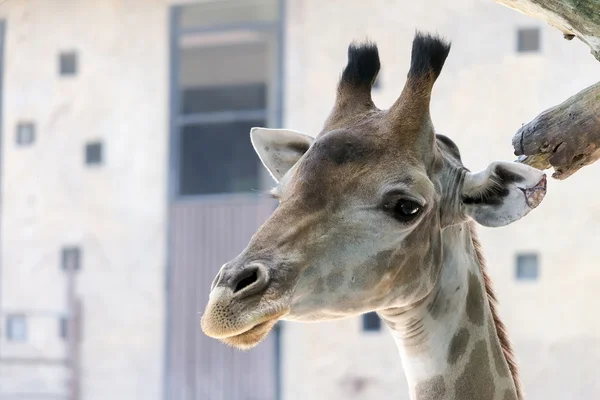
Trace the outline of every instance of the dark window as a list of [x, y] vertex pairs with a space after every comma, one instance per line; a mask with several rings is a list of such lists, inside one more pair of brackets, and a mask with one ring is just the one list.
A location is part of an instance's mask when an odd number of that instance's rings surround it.
[[77, 71], [77, 54], [74, 52], [64, 52], [59, 54], [59, 71], [61, 76], [67, 76], [76, 75]]
[[522, 28], [518, 30], [517, 41], [517, 52], [540, 52], [540, 32], [539, 28]]
[[35, 140], [35, 125], [32, 123], [20, 123], [17, 125], [16, 136], [16, 143], [20, 146], [25, 146], [33, 144]]
[[78, 271], [80, 268], [81, 256], [81, 252], [79, 247], [67, 247], [62, 249], [62, 253], [61, 260], [62, 269], [66, 271], [71, 270]]
[[537, 280], [539, 273], [539, 268], [538, 255], [534, 253], [528, 253], [524, 254], [518, 254], [516, 257], [516, 278], [519, 280]]
[[253, 84], [244, 84], [221, 86], [215, 86], [183, 89], [183, 98], [182, 100], [183, 114], [187, 114], [207, 112], [230, 111], [261, 110], [265, 108], [267, 95], [266, 84], [262, 83], [257, 83]]
[[254, 127], [265, 127], [275, 122], [276, 112], [269, 107], [269, 99], [274, 100], [277, 86], [276, 55], [277, 51], [276, 38], [270, 34], [249, 30], [229, 32], [216, 35], [211, 33], [187, 35], [181, 38], [179, 56], [177, 109], [175, 109], [177, 166], [177, 194], [181, 196], [234, 193], [260, 191], [270, 178], [263, 169], [250, 141], [250, 130]]
[[255, 126], [265, 126], [265, 120], [222, 123], [211, 123], [187, 126], [182, 129], [181, 142], [181, 152], [180, 191], [181, 195], [242, 192], [246, 192], [259, 189], [259, 164], [249, 137], [250, 129]]
[[86, 164], [91, 165], [98, 165], [102, 163], [102, 149], [103, 147], [101, 142], [93, 142], [91, 143], [87, 143], [85, 147], [85, 154]]
[[69, 318], [64, 316], [60, 318], [59, 323], [59, 334], [62, 339], [66, 339], [68, 338]]
[[27, 338], [27, 321], [25, 315], [8, 315], [6, 322], [6, 336], [9, 341], [25, 341]]
[[380, 331], [381, 329], [381, 320], [379, 316], [378, 316], [376, 312], [370, 312], [362, 315], [363, 329], [363, 331]]

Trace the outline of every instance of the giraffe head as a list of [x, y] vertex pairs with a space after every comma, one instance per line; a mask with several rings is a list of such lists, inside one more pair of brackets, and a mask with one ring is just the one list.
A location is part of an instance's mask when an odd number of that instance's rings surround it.
[[347, 64], [339, 82], [335, 104], [322, 130], [316, 137], [289, 130], [254, 128], [251, 132], [251, 140], [258, 155], [277, 183], [271, 194], [279, 201], [278, 208], [260, 228], [240, 255], [223, 266], [214, 280], [202, 322], [202, 329], [208, 335], [239, 348], [250, 348], [260, 342], [279, 319], [302, 321], [332, 320], [388, 308], [417, 304], [430, 294], [439, 277], [442, 266], [441, 232], [446, 227], [472, 219], [485, 226], [503, 226], [520, 219], [541, 202], [546, 190], [545, 175], [540, 171], [518, 163], [494, 162], [482, 172], [472, 173], [462, 165], [458, 148], [450, 139], [434, 133], [429, 110], [431, 91], [450, 50], [450, 45], [438, 37], [417, 33], [414, 39], [410, 68], [405, 86], [397, 101], [387, 110], [378, 110], [371, 98], [371, 90], [380, 66], [377, 47], [373, 44], [349, 45]]

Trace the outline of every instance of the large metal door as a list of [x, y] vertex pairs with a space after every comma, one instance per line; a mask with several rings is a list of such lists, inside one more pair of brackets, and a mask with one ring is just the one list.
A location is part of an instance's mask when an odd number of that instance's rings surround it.
[[277, 388], [277, 348], [278, 332], [272, 332], [265, 341], [252, 351], [244, 352], [230, 348], [204, 335], [200, 328], [200, 315], [207, 300], [211, 283], [221, 265], [233, 258], [245, 247], [255, 230], [271, 213], [274, 205], [272, 200], [250, 195], [231, 196], [177, 203], [171, 207], [171, 259], [169, 293], [170, 315], [169, 354], [169, 400], [275, 400]]

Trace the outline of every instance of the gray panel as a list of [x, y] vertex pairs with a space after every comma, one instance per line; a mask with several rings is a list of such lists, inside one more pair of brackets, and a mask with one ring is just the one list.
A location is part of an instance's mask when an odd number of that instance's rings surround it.
[[534, 253], [527, 253], [523, 254], [517, 254], [516, 261], [516, 276], [518, 280], [537, 280], [539, 273], [539, 267], [538, 254]]
[[27, 146], [32, 145], [35, 141], [35, 124], [31, 122], [21, 122], [17, 124], [16, 135], [16, 144], [20, 146]]
[[170, 259], [171, 282], [169, 294], [170, 320], [168, 351], [169, 356], [168, 391], [167, 399], [175, 400], [276, 400], [276, 337], [273, 333], [262, 343], [250, 352], [237, 351], [203, 334], [199, 325], [199, 319], [207, 300], [211, 283], [222, 264], [237, 256], [244, 248], [261, 223], [270, 215], [276, 204], [272, 199], [251, 195], [231, 195], [210, 197], [172, 204], [170, 214], [172, 229]]
[[207, 2], [202, 2], [198, 4], [183, 5], [182, 10], [180, 23], [183, 29], [192, 28], [218, 26], [254, 22], [276, 22], [279, 15], [279, 0], [227, 0], [229, 1]]
[[87, 165], [97, 165], [102, 164], [103, 158], [103, 144], [100, 142], [89, 142], [91, 143], [86, 143], [85, 148], [85, 161]]
[[59, 54], [59, 75], [63, 76], [77, 75], [77, 52], [65, 52]]
[[265, 41], [268, 37], [267, 33], [255, 38], [256, 43], [251, 42], [216, 44], [209, 46], [202, 46], [202, 43], [194, 43], [194, 48], [190, 45], [181, 48], [179, 68], [179, 83], [181, 88], [197, 87], [215, 85], [233, 85], [259, 83], [264, 83], [269, 81], [271, 71], [268, 65], [269, 55], [269, 48]]
[[517, 52], [540, 52], [540, 30], [536, 27], [531, 28], [522, 28], [518, 30], [517, 37]]

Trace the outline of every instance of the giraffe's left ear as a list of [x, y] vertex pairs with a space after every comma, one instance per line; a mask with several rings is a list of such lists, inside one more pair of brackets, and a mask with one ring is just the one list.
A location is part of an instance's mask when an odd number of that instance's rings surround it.
[[485, 170], [478, 173], [466, 173], [462, 191], [461, 206], [463, 213], [471, 217], [483, 226], [496, 227], [507, 225], [520, 219], [526, 215], [540, 204], [546, 194], [546, 175], [541, 171], [523, 164], [508, 162], [493, 162]]
[[296, 131], [281, 129], [272, 129], [255, 127], [251, 129], [251, 142], [261, 161], [273, 177], [278, 182], [290, 170], [308, 149], [313, 141], [312, 137]]

